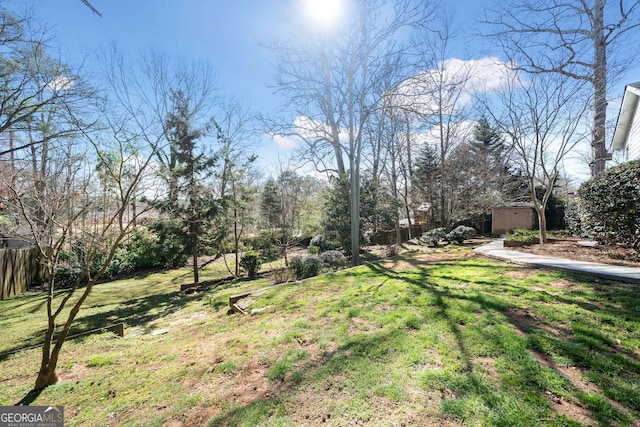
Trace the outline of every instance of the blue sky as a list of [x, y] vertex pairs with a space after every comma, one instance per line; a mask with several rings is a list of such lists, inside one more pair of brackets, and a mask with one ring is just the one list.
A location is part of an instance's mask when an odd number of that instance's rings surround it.
[[[284, 16], [301, 12], [297, 7], [302, 0], [89, 0], [102, 14], [102, 18], [95, 15], [79, 0], [31, 0], [37, 17], [52, 27], [62, 47], [62, 55], [78, 62], [88, 57], [86, 63], [90, 69], [92, 53], [101, 48], [108, 48], [113, 44], [134, 55], [152, 48], [197, 59], [210, 61], [216, 71], [224, 93], [252, 105], [256, 110], [268, 114], [276, 111], [283, 102], [269, 86], [274, 80], [273, 58], [270, 51], [260, 45], [287, 33], [289, 22]], [[454, 11], [455, 27], [463, 30], [471, 27], [487, 3], [479, 0], [458, 0], [447, 4]], [[488, 56], [502, 56], [490, 45], [475, 45], [466, 38], [454, 39], [453, 56], [477, 59]], [[610, 97], [620, 97], [625, 83], [640, 80], [630, 72], [610, 92]], [[609, 117], [617, 114], [615, 99]], [[20, 0], [8, 0], [7, 3], [23, 4]]]
[[283, 4], [276, 0], [240, 0], [226, 1], [186, 0], [182, 1], [160, 0], [91, 0], [92, 4], [102, 13], [102, 18], [95, 15], [79, 0], [37, 0], [35, 4], [35, 13], [52, 26], [67, 55], [79, 60], [100, 48], [107, 48], [113, 44], [135, 55], [152, 47], [171, 53], [178, 53], [187, 57], [207, 60], [212, 63], [226, 92], [241, 99], [253, 101], [258, 108], [271, 108], [277, 104], [268, 86], [273, 76], [270, 53], [258, 44], [273, 37], [282, 23]]
[[[91, 0], [92, 4], [102, 13], [102, 18], [95, 15], [79, 0], [33, 0], [36, 15], [54, 27], [54, 31], [68, 56], [80, 61], [100, 47], [108, 48], [113, 42], [119, 47], [135, 54], [151, 47], [211, 62], [216, 70], [221, 83], [227, 93], [242, 100], [252, 101], [259, 110], [278, 108], [280, 101], [269, 86], [274, 80], [273, 58], [270, 52], [261, 45], [275, 39], [279, 34], [286, 34], [289, 24], [285, 16], [301, 12], [296, 6], [301, 0]], [[467, 0], [455, 2], [456, 20], [461, 28], [466, 27], [464, 21], [480, 10], [482, 5], [480, 1]], [[467, 48], [462, 42], [459, 48]]]

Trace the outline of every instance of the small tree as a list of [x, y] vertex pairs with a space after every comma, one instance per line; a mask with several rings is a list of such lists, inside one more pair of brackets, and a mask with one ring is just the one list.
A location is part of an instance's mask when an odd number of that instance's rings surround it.
[[256, 277], [261, 265], [260, 257], [259, 257], [258, 253], [252, 251], [247, 253], [240, 259], [240, 265], [247, 273], [250, 279]]
[[[348, 256], [352, 256], [351, 235], [351, 204], [345, 202], [349, 199], [349, 180], [345, 175], [334, 178], [331, 188], [326, 191], [324, 204], [322, 224], [325, 234], [325, 238], [330, 241], [337, 242]], [[358, 220], [360, 236], [363, 232], [362, 227], [362, 222]]]
[[[34, 389], [42, 389], [57, 382], [58, 378], [56, 372], [60, 352], [75, 319], [94, 286], [105, 274], [121, 243], [128, 235], [135, 221], [135, 217], [128, 210], [146, 170], [151, 162], [151, 158], [127, 144], [119, 145], [119, 155], [106, 159], [101, 157], [106, 143], [91, 140], [97, 163], [104, 164], [103, 177], [111, 182], [112, 191], [109, 205], [100, 207], [107, 210], [105, 215], [89, 224], [87, 217], [99, 204], [101, 197], [96, 197], [96, 188], [90, 176], [75, 175], [75, 179], [61, 181], [74, 183], [68, 187], [58, 186], [60, 179], [52, 179], [47, 182], [50, 190], [47, 199], [32, 198], [35, 188], [23, 187], [21, 180], [4, 181], [12, 196], [9, 200], [29, 229], [29, 238], [39, 250], [47, 291], [47, 321], [40, 365]], [[62, 254], [70, 247], [76, 248], [82, 259], [81, 269], [68, 288], [59, 293], [56, 272], [62, 260]], [[69, 304], [71, 309], [63, 320], [58, 319]], [[81, 291], [79, 298], [72, 299], [77, 291]], [[142, 215], [145, 210], [140, 210], [135, 215]], [[75, 203], [66, 203], [71, 199], [75, 199]]]
[[[483, 102], [501, 130], [507, 137], [514, 154], [514, 160], [526, 178], [530, 197], [538, 218], [540, 243], [545, 243], [547, 238], [547, 228], [545, 210], [550, 199], [563, 162], [569, 154], [585, 137], [579, 130], [585, 116], [588, 103], [583, 96], [583, 86], [567, 76], [553, 73], [549, 74], [533, 74], [526, 76], [515, 75], [511, 77], [504, 92], [498, 96], [501, 106], [497, 110], [488, 107], [496, 103]], [[543, 194], [536, 191], [540, 187], [544, 189]]]

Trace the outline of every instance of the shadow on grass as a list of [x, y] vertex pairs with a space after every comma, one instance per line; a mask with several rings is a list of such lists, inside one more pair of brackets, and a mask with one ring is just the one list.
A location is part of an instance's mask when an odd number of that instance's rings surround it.
[[27, 393], [22, 399], [15, 404], [15, 406], [27, 406], [34, 402], [37, 399], [44, 389], [41, 389], [37, 390], [32, 390]]
[[[404, 282], [432, 295], [437, 316], [446, 321], [460, 356], [461, 367], [454, 372], [434, 374], [433, 381], [443, 389], [453, 391], [452, 396], [443, 396], [441, 411], [460, 420], [468, 419], [478, 401], [492, 410], [482, 415], [489, 424], [522, 425], [544, 418], [555, 411], [549, 396], [562, 396], [566, 407], [572, 405], [586, 409], [592, 420], [602, 425], [636, 425], [640, 412], [640, 355], [622, 347], [611, 336], [616, 330], [612, 328], [607, 336], [602, 327], [622, 325], [631, 334], [640, 325], [640, 316], [636, 308], [640, 299], [636, 288], [558, 272], [557, 278], [583, 282], [560, 292], [536, 291], [518, 285], [518, 279], [500, 275], [506, 266], [477, 262], [472, 259], [461, 261], [432, 261], [399, 259], [394, 263], [407, 262], [414, 268], [406, 274], [379, 264], [371, 264], [366, 267], [386, 280], [368, 289], [375, 294], [390, 280]], [[350, 335], [343, 344], [319, 360], [306, 364], [303, 371], [298, 371], [298, 382], [284, 382], [277, 390], [277, 396], [286, 397], [305, 378], [317, 380], [320, 372], [331, 375], [357, 371], [366, 372], [367, 363], [383, 363], [403, 334], [397, 330]], [[475, 368], [477, 337], [490, 347], [496, 364], [499, 386]], [[555, 303], [568, 320], [567, 333], [558, 333], [558, 326], [544, 319], [542, 306], [553, 309]], [[461, 324], [454, 312], [463, 310], [468, 301], [481, 308], [468, 314], [492, 319], [488, 325], [477, 323]], [[253, 411], [256, 400], [241, 408], [220, 414], [211, 425], [233, 425], [245, 411]], [[458, 276], [437, 270], [451, 267], [483, 269], [488, 278]], [[551, 424], [580, 425], [578, 421], [571, 419], [572, 413], [555, 413], [555, 417], [548, 420]], [[512, 316], [514, 311], [522, 309], [522, 305], [531, 313], [525, 322]], [[577, 380], [567, 375], [567, 366], [579, 369]], [[596, 291], [586, 296], [579, 288]], [[535, 298], [523, 298], [527, 293], [536, 294]]]
[[[148, 296], [118, 304], [114, 309], [84, 316], [81, 309], [80, 316], [76, 318], [70, 330], [69, 335], [80, 334], [95, 329], [103, 328], [118, 323], [125, 323], [127, 327], [136, 326], [143, 326], [148, 323], [163, 317], [180, 308], [192, 301], [201, 298], [200, 294], [183, 295], [178, 291]], [[0, 361], [4, 360], [12, 354], [23, 349], [36, 347], [41, 345], [45, 329], [32, 333], [29, 337], [25, 337], [14, 346], [3, 351], [0, 355]], [[42, 316], [42, 322], [46, 322], [46, 316]]]
[[[640, 300], [640, 286], [608, 282], [582, 275], [567, 273], [556, 273], [558, 278], [581, 282], [586, 289], [594, 291], [595, 295], [587, 295], [584, 291], [568, 289], [560, 295], [537, 291], [543, 296], [542, 301], [529, 301], [533, 316], [529, 316], [527, 324], [514, 317], [511, 310], [519, 303], [510, 304], [495, 300], [496, 293], [506, 293], [518, 287], [503, 282], [493, 283], [476, 279], [466, 280], [453, 276], [441, 275], [436, 279], [486, 287], [481, 292], [454, 292], [431, 283], [428, 271], [422, 266], [422, 280], [413, 280], [379, 266], [373, 266], [378, 272], [426, 289], [436, 295], [440, 305], [443, 298], [474, 301], [482, 306], [483, 310], [489, 309], [506, 315], [515, 330], [524, 335], [529, 355], [516, 351], [512, 353], [514, 363], [521, 364], [519, 372], [521, 385], [531, 384], [539, 397], [544, 397], [548, 384], [541, 378], [540, 365], [527, 366], [530, 355], [541, 364], [569, 382], [564, 385], [573, 389], [573, 394], [581, 406], [588, 408], [595, 420], [606, 425], [613, 423], [631, 424], [637, 422], [640, 408], [640, 352], [627, 350], [612, 338], [601, 332], [607, 325], [611, 326], [609, 333], [615, 336], [615, 326], [625, 328], [627, 332], [634, 332], [640, 323], [640, 314], [637, 310]], [[536, 310], [543, 304], [567, 306], [570, 333], [558, 333], [556, 325], [545, 320]], [[579, 368], [585, 379], [576, 380], [567, 375], [567, 370], [557, 365], [554, 360], [562, 360], [564, 364]], [[454, 322], [450, 322], [450, 327], [458, 342], [461, 352], [466, 356], [465, 343]], [[513, 347], [508, 338], [498, 346], [505, 348]], [[485, 340], [496, 340], [496, 336], [485, 332]], [[465, 261], [464, 266], [489, 267]]]
[[231, 409], [224, 412], [215, 417], [208, 422], [208, 426], [213, 427], [236, 426], [249, 426], [258, 425], [263, 418], [268, 417], [276, 411], [277, 407], [283, 403], [278, 398], [266, 399], [255, 399], [244, 406], [236, 406]]

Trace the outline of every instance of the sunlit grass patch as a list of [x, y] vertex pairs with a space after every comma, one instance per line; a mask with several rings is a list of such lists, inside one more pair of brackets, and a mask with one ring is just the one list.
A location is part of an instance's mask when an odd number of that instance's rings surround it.
[[[112, 425], [160, 425], [165, 424], [275, 426], [314, 425], [437, 425], [441, 424], [574, 426], [584, 424], [633, 425], [640, 415], [640, 324], [638, 288], [509, 265], [469, 256], [468, 248], [439, 248], [437, 252], [405, 254], [389, 260], [269, 289], [254, 296], [251, 308], [269, 308], [251, 315], [229, 314], [228, 296], [271, 285], [268, 281], [240, 282], [186, 297], [175, 294], [181, 275], [170, 285], [145, 283], [155, 276], [138, 279], [147, 294], [119, 303], [114, 296], [104, 295], [106, 305], [89, 308], [84, 325], [121, 313], [130, 323], [123, 338], [100, 334], [65, 344], [60, 367], [61, 383], [44, 390], [32, 404], [63, 404], [71, 426], [88, 424], [107, 418]], [[5, 396], [24, 396], [30, 387], [38, 357], [37, 348], [1, 359], [0, 404], [15, 404]], [[555, 411], [559, 405], [580, 407], [580, 419]], [[39, 304], [35, 300], [19, 300], [28, 310]], [[132, 282], [122, 282], [111, 289], [116, 295], [120, 286], [132, 287]], [[14, 314], [22, 316], [19, 306], [11, 305]], [[6, 320], [8, 329], [20, 327]]]

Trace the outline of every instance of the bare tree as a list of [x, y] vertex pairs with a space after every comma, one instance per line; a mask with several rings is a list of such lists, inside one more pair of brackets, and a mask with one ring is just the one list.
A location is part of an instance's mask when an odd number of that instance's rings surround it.
[[[47, 28], [36, 26], [30, 17], [19, 17], [10, 13], [5, 9], [0, 9], [0, 47], [2, 51], [0, 58], [0, 134], [8, 131], [17, 132], [34, 129], [34, 122], [49, 123], [38, 135], [32, 133], [29, 139], [16, 139], [17, 143], [0, 152], [0, 156], [43, 144], [47, 140], [69, 136], [70, 128], [63, 124], [68, 123], [67, 119], [60, 120], [64, 114], [63, 105], [73, 105], [87, 98], [88, 93], [83, 93], [87, 88], [77, 74], [59, 59], [51, 56]], [[55, 125], [53, 119], [56, 115]]]
[[601, 0], [568, 2], [557, 0], [520, 0], [516, 2], [506, 2], [502, 8], [488, 12], [483, 22], [495, 27], [496, 31], [487, 35], [497, 40], [510, 59], [524, 71], [535, 73], [555, 73], [590, 84], [592, 109], [590, 170], [592, 176], [604, 170], [605, 163], [610, 157], [606, 147], [605, 132], [606, 126], [607, 89], [609, 83], [635, 59], [635, 54], [620, 54], [621, 49], [636, 45], [635, 40], [629, 36], [640, 26], [640, 3], [635, 0]]
[[[491, 101], [492, 109], [487, 109], [499, 128], [508, 138], [507, 143], [512, 145], [515, 160], [527, 179], [531, 202], [534, 206], [539, 221], [540, 243], [546, 242], [547, 235], [545, 209], [567, 156], [586, 136], [582, 129], [587, 108], [584, 93], [584, 85], [567, 76], [557, 74], [530, 74], [526, 80], [523, 76], [515, 76], [510, 80], [507, 90], [497, 96], [498, 102]], [[537, 194], [537, 188], [543, 188], [543, 194]], [[485, 99], [483, 103], [488, 106], [489, 101]]]
[[390, 95], [392, 108], [396, 110], [406, 127], [406, 137], [410, 138], [412, 131], [421, 127], [427, 127], [423, 132], [427, 133], [426, 143], [433, 146], [438, 157], [438, 165], [440, 180], [437, 203], [432, 203], [438, 212], [440, 227], [451, 227], [455, 204], [457, 168], [451, 161], [451, 156], [459, 146], [470, 138], [471, 104], [469, 94], [472, 90], [471, 79], [473, 71], [473, 62], [449, 59], [449, 45], [454, 35], [451, 30], [454, 25], [446, 14], [434, 29], [419, 39], [413, 41], [421, 51], [420, 64], [423, 71], [398, 85]]
[[118, 106], [116, 111], [120, 114], [120, 120], [155, 152], [156, 159], [159, 164], [159, 176], [166, 181], [167, 199], [170, 203], [177, 201], [178, 191], [174, 171], [178, 166], [176, 142], [169, 140], [166, 119], [172, 112], [172, 94], [180, 92], [189, 100], [190, 120], [193, 128], [203, 130], [213, 126], [212, 120], [218, 100], [217, 95], [218, 86], [210, 64], [205, 62], [191, 61], [180, 57], [176, 58], [151, 50], [145, 53], [139, 61], [133, 61], [115, 48], [103, 56], [103, 72], [108, 91]]
[[304, 142], [304, 156], [315, 164], [317, 169], [327, 171], [334, 175], [348, 176], [350, 185], [352, 262], [355, 266], [359, 261], [359, 224], [360, 176], [365, 130], [372, 114], [381, 105], [383, 94], [392, 87], [385, 87], [385, 82], [399, 83], [416, 71], [402, 62], [402, 54], [407, 52], [407, 46], [401, 43], [400, 31], [411, 32], [426, 25], [434, 12], [434, 6], [428, 2], [408, 0], [391, 1], [379, 0], [359, 0], [351, 3], [352, 9], [346, 12], [347, 22], [332, 32], [318, 35], [302, 28], [296, 34], [297, 40], [275, 46], [278, 57], [276, 88], [286, 97], [293, 116], [272, 124], [271, 132], [296, 136]]
[[[84, 155], [71, 157], [67, 155], [65, 147], [50, 147], [51, 150], [63, 150], [55, 159], [67, 159], [68, 164], [61, 164], [45, 182], [47, 189], [43, 191], [20, 178], [4, 181], [3, 185], [12, 192], [9, 201], [20, 214], [27, 231], [23, 238], [28, 238], [39, 249], [47, 290], [47, 323], [40, 365], [34, 389], [41, 389], [57, 382], [56, 370], [61, 349], [76, 317], [94, 286], [104, 274], [118, 247], [127, 234], [134, 221], [128, 210], [130, 204], [139, 188], [145, 172], [153, 157], [131, 146], [130, 141], [117, 139], [112, 151], [120, 154], [116, 157], [104, 158], [105, 149], [110, 144], [85, 133], [84, 138], [90, 148]], [[61, 292], [57, 285], [55, 272], [60, 260], [61, 253], [72, 246], [81, 247], [84, 267], [81, 275], [71, 286]], [[86, 221], [88, 214], [95, 209], [100, 198], [96, 196], [96, 187], [93, 176], [91, 160], [102, 166], [103, 178], [110, 181], [112, 194], [106, 217], [92, 221]], [[61, 321], [57, 318], [62, 316], [68, 306], [72, 307]], [[72, 171], [67, 177], [64, 171]], [[73, 152], [82, 154], [77, 148]], [[72, 226], [75, 231], [71, 239]]]

